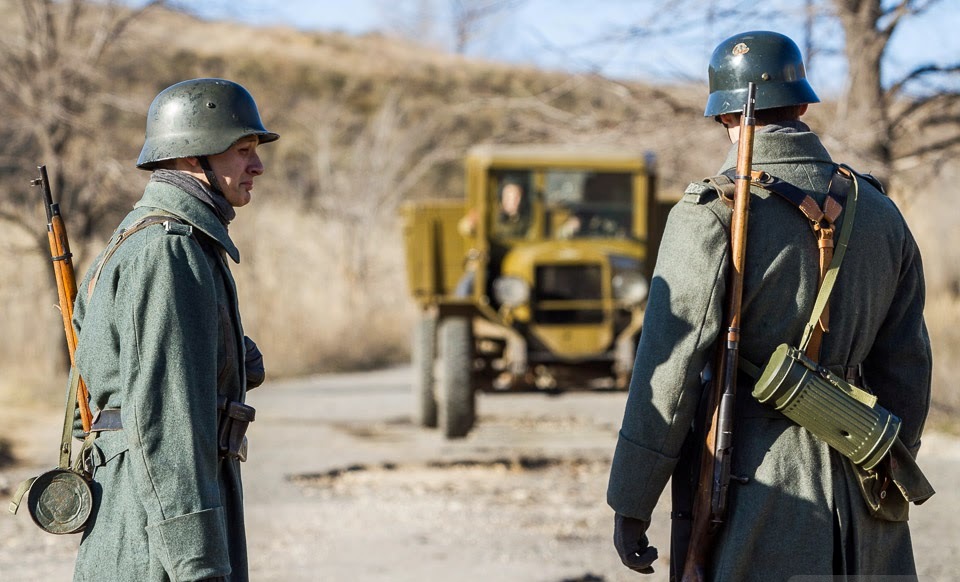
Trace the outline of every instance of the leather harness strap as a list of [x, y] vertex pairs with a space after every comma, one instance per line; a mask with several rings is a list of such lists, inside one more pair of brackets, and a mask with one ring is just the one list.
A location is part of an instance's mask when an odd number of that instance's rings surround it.
[[[831, 180], [825, 201], [822, 208], [815, 199], [796, 186], [764, 171], [752, 171], [751, 176], [751, 184], [777, 194], [799, 209], [809, 221], [811, 229], [817, 238], [819, 258], [818, 289], [822, 286], [834, 254], [835, 223], [843, 211], [843, 203], [853, 182], [852, 172], [839, 165]], [[806, 348], [806, 356], [818, 362], [823, 333], [829, 332], [829, 304], [827, 304], [820, 315], [818, 324]], [[732, 203], [732, 196], [735, 185], [733, 170], [704, 180], [719, 192], [725, 203]]]
[[135, 233], [145, 228], [154, 224], [162, 223], [168, 231], [171, 224], [184, 225], [192, 229], [189, 225], [185, 225], [180, 219], [173, 215], [165, 213], [156, 212], [152, 212], [132, 224], [127, 228], [119, 232], [114, 238], [112, 245], [105, 253], [88, 285], [87, 296], [88, 303], [93, 295], [95, 288], [103, 269], [109, 260], [123, 242]]

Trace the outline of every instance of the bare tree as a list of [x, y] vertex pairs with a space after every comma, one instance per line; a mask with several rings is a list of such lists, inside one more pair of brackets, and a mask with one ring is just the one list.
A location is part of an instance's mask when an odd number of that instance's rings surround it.
[[[960, 92], [937, 82], [950, 75], [956, 79], [960, 73], [960, 60], [944, 65], [921, 65], [885, 85], [882, 78], [884, 58], [892, 36], [905, 19], [925, 12], [940, 0], [901, 0], [887, 7], [879, 0], [833, 0], [837, 16], [842, 24], [846, 38], [845, 49], [849, 70], [848, 84], [842, 101], [839, 115], [846, 133], [847, 145], [877, 167], [877, 173], [891, 177], [897, 170], [919, 161], [936, 161], [955, 154], [960, 143]], [[903, 139], [921, 129], [936, 129], [928, 133], [933, 139], [918, 140]], [[922, 82], [934, 84], [923, 94], [910, 95], [909, 90]]]
[[[721, 9], [715, 0], [672, 0], [650, 11], [644, 20], [586, 41], [591, 46], [622, 42], [641, 42], [649, 44], [681, 34], [686, 30], [706, 31], [705, 36], [718, 35], [710, 42], [715, 43], [730, 34], [760, 27], [776, 30], [778, 22], [786, 26], [799, 20], [802, 24], [799, 40], [809, 72], [829, 57], [842, 55], [848, 70], [844, 93], [838, 103], [837, 118], [829, 130], [831, 137], [845, 148], [849, 161], [885, 179], [894, 180], [900, 172], [921, 164], [937, 167], [955, 157], [960, 147], [960, 93], [957, 89], [960, 72], [960, 60], [936, 64], [920, 64], [899, 78], [891, 78], [887, 52], [896, 31], [909, 19], [927, 12], [944, 0], [805, 0], [800, 6], [769, 3], [758, 9], [755, 3], [740, 0], [723, 4]], [[822, 30], [832, 30], [839, 25], [843, 35], [825, 34]]]
[[[4, 104], [4, 124], [0, 131], [0, 169], [7, 177], [0, 182], [0, 224], [18, 234], [17, 241], [33, 241], [12, 249], [21, 252], [36, 252], [49, 258], [40, 193], [28, 185], [38, 163], [47, 165], [57, 198], [68, 217], [72, 251], [78, 257], [103, 220], [112, 220], [111, 208], [117, 207], [124, 181], [122, 167], [111, 155], [113, 137], [102, 133], [103, 117], [123, 106], [122, 100], [109, 90], [110, 78], [105, 62], [131, 22], [147, 9], [162, 3], [158, 0], [133, 11], [117, 2], [19, 0], [20, 33], [0, 39], [0, 103]], [[51, 364], [59, 368], [68, 365], [66, 346], [56, 325], [43, 326], [60, 339], [49, 345], [61, 345], [63, 349], [49, 352]]]
[[[0, 102], [6, 103], [4, 141], [0, 155], [4, 168], [26, 170], [41, 162], [47, 165], [58, 197], [70, 211], [71, 236], [82, 240], [91, 237], [103, 215], [104, 207], [114, 203], [115, 198], [102, 195], [100, 189], [118, 182], [121, 174], [116, 164], [102, 154], [108, 151], [106, 136], [98, 135], [103, 107], [118, 102], [108, 88], [110, 75], [103, 64], [134, 18], [164, 1], [154, 0], [137, 9], [130, 9], [119, 2], [21, 0], [18, 4], [21, 35], [3, 39], [0, 60]], [[4, 201], [0, 210], [0, 220], [35, 237], [39, 252], [46, 252], [46, 236], [34, 221], [40, 207], [39, 198], [30, 196], [26, 179], [15, 182], [7, 179], [0, 187], [0, 196]]]
[[[358, 123], [344, 104], [350, 99], [342, 94], [319, 104], [319, 120], [316, 126], [315, 167], [318, 185], [314, 207], [322, 218], [343, 226], [344, 237], [341, 258], [341, 276], [358, 292], [362, 292], [371, 275], [369, 268], [370, 258], [381, 250], [368, 239], [372, 231], [394, 221], [400, 203], [410, 197], [417, 184], [439, 164], [459, 157], [461, 150], [447, 142], [441, 127], [451, 118], [439, 110], [428, 119], [412, 119], [410, 113], [403, 108], [399, 93], [390, 92], [372, 117]], [[356, 89], [347, 88], [345, 94]]]
[[517, 8], [522, 4], [524, 0], [451, 0], [451, 8], [454, 33], [454, 51], [459, 54], [464, 54], [467, 48], [482, 32], [494, 17], [505, 15], [510, 11]]
[[410, 39], [426, 45], [441, 44], [439, 29], [440, 20], [435, 0], [417, 0], [411, 3], [399, 3], [393, 0], [377, 0], [377, 4], [382, 15], [382, 20], [387, 30], [403, 38]]
[[377, 0], [387, 29], [405, 38], [413, 40], [422, 44], [443, 46], [458, 54], [465, 54], [471, 45], [488, 33], [494, 25], [500, 23], [526, 0], [417, 0], [416, 2], [399, 4], [393, 1]]

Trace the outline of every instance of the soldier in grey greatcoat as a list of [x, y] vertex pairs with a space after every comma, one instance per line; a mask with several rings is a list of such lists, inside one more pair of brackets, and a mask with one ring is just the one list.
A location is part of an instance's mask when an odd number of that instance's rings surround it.
[[265, 171], [257, 152], [258, 145], [278, 139], [278, 135], [264, 129], [255, 101], [241, 85], [221, 79], [194, 79], [171, 86], [156, 96], [148, 112], [145, 142], [137, 166], [153, 172], [144, 193], [87, 274], [78, 291], [74, 324], [79, 336], [76, 364], [88, 387], [95, 418], [84, 454], [93, 479], [94, 511], [81, 540], [75, 570], [75, 581], [147, 581], [248, 580], [240, 465], [246, 454], [244, 433], [254, 411], [243, 403], [246, 391], [263, 380], [262, 359], [254, 343], [243, 335], [234, 282], [226, 259], [238, 262], [239, 254], [227, 231], [235, 208], [249, 203], [255, 179]]
[[[625, 566], [649, 574], [658, 555], [645, 535], [654, 508], [671, 476], [673, 497], [671, 572], [679, 580], [690, 523], [692, 478], [701, 454], [703, 430], [701, 373], [715, 357], [730, 267], [729, 234], [731, 211], [710, 182], [693, 183], [670, 213], [656, 266], [621, 430], [613, 461], [606, 499], [615, 512], [614, 543]], [[915, 575], [915, 566], [905, 512], [872, 512], [860, 490], [857, 471], [847, 459], [787, 417], [751, 398], [752, 379], [741, 372], [738, 385], [729, 508], [709, 565], [710, 580], [786, 581], [795, 575]], [[868, 180], [860, 177], [857, 211], [848, 246], [830, 301], [829, 331], [823, 337], [819, 363], [842, 377], [854, 369], [882, 406], [903, 420], [898, 439], [916, 456], [930, 400], [931, 351], [923, 317], [924, 279], [918, 247], [896, 205]], [[710, 63], [710, 93], [705, 115], [717, 118], [736, 143], [748, 81], [757, 84], [754, 167], [795, 185], [822, 207], [836, 166], [818, 137], [800, 118], [817, 98], [806, 79], [799, 51], [790, 38], [771, 32], [752, 32], [735, 35], [718, 46]], [[766, 190], [752, 187], [741, 323], [740, 357], [760, 367], [780, 343], [798, 344], [817, 295], [820, 268], [817, 241], [806, 217], [794, 206]], [[719, 170], [736, 168], [736, 144]]]

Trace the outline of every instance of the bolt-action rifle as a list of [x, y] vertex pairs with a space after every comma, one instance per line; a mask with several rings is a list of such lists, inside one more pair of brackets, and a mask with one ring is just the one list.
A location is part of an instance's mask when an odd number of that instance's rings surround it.
[[721, 343], [721, 354], [718, 373], [707, 395], [708, 400], [706, 410], [711, 423], [706, 435], [700, 467], [700, 476], [692, 513], [692, 529], [681, 581], [688, 582], [707, 580], [707, 569], [716, 535], [722, 525], [726, 511], [731, 468], [741, 312], [754, 135], [756, 121], [754, 117], [756, 89], [755, 83], [749, 83], [746, 102], [740, 122], [733, 213], [731, 223], [731, 252], [732, 266], [729, 277], [727, 314], [728, 323], [725, 341]]
[[[58, 292], [59, 306], [62, 316], [71, 365], [75, 366], [75, 354], [78, 339], [72, 324], [74, 300], [77, 294], [77, 284], [67, 234], [58, 204], [53, 201], [47, 173], [46, 166], [42, 165], [38, 167], [40, 177], [31, 181], [31, 186], [42, 186], [47, 222], [48, 238]], [[83, 430], [89, 433], [92, 417], [89, 407], [89, 396], [84, 381], [80, 378], [77, 389], [77, 399]]]

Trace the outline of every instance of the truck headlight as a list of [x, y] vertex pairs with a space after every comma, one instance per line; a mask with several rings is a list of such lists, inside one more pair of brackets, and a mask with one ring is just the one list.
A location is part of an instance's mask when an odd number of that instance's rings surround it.
[[494, 298], [501, 304], [508, 307], [515, 307], [528, 303], [530, 296], [530, 286], [525, 280], [515, 277], [506, 276], [497, 278], [493, 284]]
[[646, 279], [640, 273], [632, 272], [622, 272], [614, 275], [612, 282], [614, 296], [620, 301], [631, 307], [641, 304], [647, 297], [649, 289], [649, 285]]

